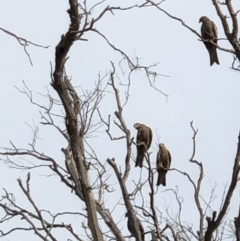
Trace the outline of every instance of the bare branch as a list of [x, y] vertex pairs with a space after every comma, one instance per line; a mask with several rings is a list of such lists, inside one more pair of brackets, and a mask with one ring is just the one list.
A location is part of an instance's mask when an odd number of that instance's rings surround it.
[[236, 237], [236, 241], [240, 241], [240, 209], [239, 207], [239, 212], [237, 217], [234, 218], [235, 232]]
[[129, 199], [129, 197], [126, 186], [125, 187], [125, 182], [124, 182], [118, 169], [115, 162], [115, 161], [114, 157], [113, 159], [107, 159], [108, 164], [112, 167], [115, 173], [118, 180], [119, 184], [121, 188], [122, 194], [127, 211], [129, 220], [133, 225], [133, 234], [135, 237], [137, 241], [141, 241], [142, 240], [141, 236], [141, 232], [139, 227], [138, 222], [140, 222], [140, 220], [138, 220], [134, 211], [131, 203]]
[[205, 241], [211, 241], [212, 235], [214, 231], [218, 228], [227, 212], [232, 196], [237, 184], [238, 180], [239, 171], [240, 153], [240, 135], [239, 133], [238, 140], [238, 145], [235, 159], [233, 169], [231, 182], [226, 195], [222, 208], [221, 208], [219, 213], [217, 217], [217, 211], [213, 212], [212, 217], [207, 217], [206, 219], [208, 223], [208, 225], [207, 229], [205, 233]]
[[1, 30], [7, 34], [15, 38], [16, 38], [20, 45], [22, 45], [26, 54], [27, 55], [31, 65], [33, 65], [31, 58], [28, 52], [27, 53], [27, 48], [29, 45], [29, 44], [34, 46], [43, 48], [47, 48], [50, 46], [44, 46], [37, 44], [34, 43], [30, 41], [25, 39], [25, 38], [20, 37], [13, 33], [7, 30], [0, 27], [0, 31]]
[[239, 61], [240, 61], [240, 43], [238, 37], [238, 24], [237, 15], [234, 11], [231, 2], [231, 0], [226, 0], [226, 4], [232, 20], [233, 28], [232, 32], [230, 31], [226, 16], [222, 13], [221, 9], [217, 0], [212, 0], [213, 4], [220, 19], [222, 23], [223, 29], [228, 40], [233, 47], [235, 51], [235, 55], [236, 55]]

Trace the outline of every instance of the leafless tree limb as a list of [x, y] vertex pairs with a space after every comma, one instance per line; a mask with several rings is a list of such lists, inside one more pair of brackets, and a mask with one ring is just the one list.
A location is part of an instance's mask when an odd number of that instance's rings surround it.
[[[14, 199], [14, 197], [5, 190], [5, 195], [1, 197], [0, 204], [0, 208], [5, 212], [5, 216], [1, 219], [0, 223], [8, 222], [19, 217], [22, 219], [20, 220], [27, 222], [31, 227], [25, 228], [17, 227], [13, 228], [6, 232], [5, 232], [0, 229], [0, 238], [8, 235], [11, 233], [19, 231], [30, 231], [35, 233], [40, 239], [45, 240], [51, 240], [55, 241], [56, 239], [51, 232], [52, 229], [60, 228], [68, 230], [77, 240], [82, 241], [78, 236], [72, 229], [71, 225], [67, 225], [63, 223], [56, 223], [56, 218], [60, 216], [67, 215], [83, 215], [79, 213], [64, 212], [66, 213], [59, 213], [56, 215], [52, 215], [49, 211], [41, 210], [37, 207], [31, 195], [30, 187], [30, 183], [31, 177], [29, 172], [24, 186], [22, 179], [18, 179], [18, 183], [22, 191], [27, 198], [32, 207], [35, 212], [31, 212], [29, 209], [25, 209], [17, 205]], [[46, 218], [44, 217], [43, 213], [47, 213], [52, 218], [52, 222], [48, 222]]]
[[236, 237], [236, 241], [240, 241], [240, 208], [239, 211], [238, 216], [234, 218], [235, 232]]
[[238, 137], [238, 145], [235, 159], [233, 167], [232, 177], [230, 185], [226, 194], [225, 201], [224, 199], [223, 205], [219, 212], [218, 217], [216, 211], [213, 212], [212, 217], [207, 217], [206, 219], [208, 223], [208, 225], [207, 229], [205, 233], [205, 241], [211, 241], [212, 236], [214, 231], [218, 228], [226, 214], [227, 211], [230, 204], [231, 199], [234, 191], [236, 187], [238, 180], [239, 171], [240, 153], [240, 134]]
[[217, 0], [212, 0], [213, 4], [220, 19], [222, 23], [223, 29], [227, 38], [234, 49], [235, 50], [235, 54], [240, 62], [240, 43], [238, 37], [238, 24], [237, 15], [234, 10], [232, 5], [231, 0], [226, 0], [226, 5], [228, 9], [229, 13], [231, 17], [232, 23], [232, 32], [230, 31], [226, 16], [222, 13], [221, 9]]
[[0, 31], [1, 30], [7, 34], [15, 38], [16, 38], [20, 45], [22, 45], [26, 54], [27, 55], [31, 65], [33, 65], [31, 58], [28, 52], [27, 53], [27, 48], [29, 45], [29, 44], [34, 46], [43, 48], [47, 48], [50, 46], [44, 46], [37, 44], [34, 43], [24, 38], [20, 37], [13, 33], [7, 30], [0, 27]]
[[117, 167], [114, 159], [107, 159], [108, 164], [112, 167], [117, 177], [119, 184], [121, 188], [122, 194], [127, 211], [129, 220], [133, 223], [134, 230], [132, 231], [135, 233], [133, 233], [137, 241], [141, 241], [141, 233], [139, 228], [137, 219], [136, 214], [129, 199], [129, 197], [125, 183], [122, 177], [121, 176], [119, 171]]
[[149, 153], [146, 157], [146, 158], [148, 165], [148, 181], [150, 189], [150, 194], [149, 192], [150, 200], [150, 207], [152, 214], [151, 216], [154, 224], [154, 226], [156, 229], [156, 235], [158, 239], [161, 239], [161, 235], [160, 228], [158, 222], [157, 214], [155, 206], [155, 201], [154, 196], [156, 192], [155, 193], [154, 186], [154, 174], [153, 169], [151, 165]]

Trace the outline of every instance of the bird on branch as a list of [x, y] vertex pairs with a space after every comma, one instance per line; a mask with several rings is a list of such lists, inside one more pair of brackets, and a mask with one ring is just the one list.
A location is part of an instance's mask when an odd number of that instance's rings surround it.
[[152, 140], [152, 132], [151, 128], [145, 125], [140, 123], [136, 123], [135, 125], [134, 123], [134, 128], [138, 130], [136, 139], [137, 149], [137, 155], [135, 167], [139, 166], [141, 169], [143, 165], [144, 156], [148, 149], [150, 148]]
[[171, 164], [171, 155], [170, 153], [163, 143], [160, 143], [159, 146], [159, 150], [157, 154], [156, 163], [157, 170], [158, 174], [157, 186], [161, 185], [166, 186], [166, 175]]
[[[203, 16], [199, 19], [199, 23], [202, 22], [201, 31], [201, 35], [203, 39], [208, 41], [212, 41], [213, 43], [217, 44], [218, 38], [218, 33], [217, 28], [214, 22], [209, 19], [208, 17], [204, 16]], [[211, 66], [215, 63], [219, 65], [220, 64], [218, 58], [217, 51], [217, 47], [213, 44], [209, 42], [205, 42], [205, 40], [204, 43], [209, 53], [210, 59], [210, 66]]]

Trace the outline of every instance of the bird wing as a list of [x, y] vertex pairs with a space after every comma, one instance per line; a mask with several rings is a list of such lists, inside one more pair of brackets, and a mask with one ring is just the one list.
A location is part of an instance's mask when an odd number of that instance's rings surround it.
[[213, 34], [214, 38], [214, 40], [218, 38], [218, 30], [214, 22], [212, 21], [211, 20]]
[[168, 150], [168, 160], [169, 158], [168, 164], [168, 168], [170, 168], [171, 164], [171, 158], [172, 160], [170, 152]]
[[160, 161], [160, 151], [158, 151], [156, 158], [156, 163], [157, 169], [159, 167], [161, 159]]
[[202, 23], [201, 30], [201, 35], [204, 39], [205, 32], [206, 30], [206, 26], [205, 23]]
[[214, 29], [213, 25], [214, 23], [210, 20], [206, 20], [208, 21], [204, 21], [201, 28], [201, 32], [202, 36], [205, 40], [209, 40], [213, 39], [215, 35], [214, 33]]
[[139, 128], [137, 134], [137, 142], [140, 142], [141, 140], [141, 136], [142, 130], [143, 129]]
[[149, 130], [148, 129], [149, 133], [148, 140], [147, 149], [149, 149], [151, 145], [152, 141], [152, 132], [151, 128], [148, 128]]
[[[138, 136], [137, 137], [138, 143], [144, 143], [146, 148], [147, 146], [148, 148], [149, 138], [149, 128], [147, 126], [143, 125], [141, 125], [143, 126], [139, 128]], [[138, 145], [141, 146], [143, 145]]]

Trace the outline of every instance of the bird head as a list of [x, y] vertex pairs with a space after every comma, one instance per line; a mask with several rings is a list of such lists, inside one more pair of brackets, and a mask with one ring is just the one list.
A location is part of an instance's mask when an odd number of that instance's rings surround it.
[[163, 143], [162, 143], [159, 144], [159, 148], [160, 150], [166, 147], [165, 146]]
[[135, 129], [140, 129], [138, 128], [142, 125], [139, 123], [135, 123], [134, 126]]
[[209, 18], [205, 16], [202, 16], [199, 20], [199, 24], [201, 22], [205, 22], [209, 20]]
[[128, 212], [126, 212], [125, 215], [125, 217], [128, 217]]

